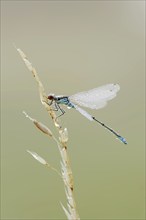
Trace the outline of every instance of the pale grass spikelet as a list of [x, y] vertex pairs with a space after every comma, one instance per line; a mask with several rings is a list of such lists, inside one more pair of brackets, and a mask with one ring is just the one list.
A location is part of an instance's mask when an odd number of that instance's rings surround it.
[[60, 142], [65, 143], [67, 143], [68, 139], [68, 132], [67, 128], [64, 128], [64, 131], [63, 129], [59, 131], [60, 135], [60, 139], [59, 137]]
[[66, 171], [64, 163], [62, 161], [60, 162], [61, 164], [61, 171], [63, 179], [65, 186], [67, 186], [68, 182], [68, 178], [66, 174]]
[[73, 208], [74, 204], [73, 201], [72, 196], [68, 194], [68, 203], [69, 209]]
[[[26, 58], [26, 56], [23, 51], [19, 48], [16, 48], [16, 49], [20, 55], [22, 59]], [[14, 46], [16, 47], [15, 44]]]
[[44, 160], [44, 159], [35, 152], [34, 152], [27, 150], [28, 153], [32, 155], [33, 159], [34, 158], [42, 164], [45, 165], [49, 164]]
[[68, 156], [66, 152], [66, 148], [62, 148], [61, 151], [61, 156], [65, 159], [63, 160], [62, 161], [62, 162], [64, 166], [65, 170], [66, 168], [66, 167], [69, 162]]
[[26, 56], [23, 52], [24, 51], [20, 51], [22, 50], [18, 48], [17, 50], [24, 61], [25, 64], [30, 71], [33, 71], [33, 69], [32, 65], [28, 60]]
[[44, 133], [50, 136], [51, 138], [53, 135], [50, 129], [46, 126], [40, 122], [39, 122], [35, 119], [31, 118], [24, 110], [23, 112], [27, 118], [28, 118], [33, 122], [36, 127]]
[[25, 64], [30, 71], [33, 71], [33, 69], [32, 65], [28, 60], [24, 58], [24, 60]]
[[62, 208], [64, 211], [66, 215], [68, 220], [73, 220], [70, 212], [68, 211], [67, 210], [62, 204], [63, 203], [60, 203], [62, 207]]
[[67, 188], [67, 190], [69, 190], [73, 191], [73, 180], [72, 173], [71, 169], [67, 166], [66, 165], [64, 162], [61, 162], [61, 167], [62, 175], [64, 182], [64, 183]]
[[74, 203], [71, 195], [70, 194], [70, 193], [69, 191], [66, 187], [65, 192], [68, 199], [68, 203], [67, 204], [70, 211], [73, 207]]
[[35, 120], [34, 123], [38, 129], [39, 129], [44, 133], [50, 136], [51, 138], [53, 136], [52, 131], [51, 133], [50, 129], [40, 122], [39, 122]]

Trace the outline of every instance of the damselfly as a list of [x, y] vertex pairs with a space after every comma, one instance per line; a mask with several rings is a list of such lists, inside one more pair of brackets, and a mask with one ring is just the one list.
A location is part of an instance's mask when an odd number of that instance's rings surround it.
[[53, 94], [49, 94], [48, 97], [49, 101], [50, 99], [50, 103], [47, 104], [51, 105], [54, 104], [55, 108], [56, 111], [60, 110], [61, 114], [58, 117], [63, 115], [66, 112], [60, 107], [60, 103], [61, 104], [67, 105], [68, 108], [73, 108], [80, 112], [81, 114], [91, 121], [93, 121], [93, 120], [97, 122], [105, 128], [116, 136], [119, 140], [125, 144], [127, 144], [126, 139], [124, 138], [112, 129], [106, 125], [102, 122], [98, 120], [93, 116], [86, 112], [86, 111], [79, 107], [80, 106], [86, 107], [92, 109], [99, 109], [105, 107], [105, 106], [107, 103], [107, 101], [112, 99], [115, 97], [116, 97], [117, 92], [120, 90], [120, 86], [117, 84], [108, 84], [103, 86], [102, 86], [91, 90], [78, 93], [74, 95], [68, 96], [61, 96], [63, 95], [56, 96]]

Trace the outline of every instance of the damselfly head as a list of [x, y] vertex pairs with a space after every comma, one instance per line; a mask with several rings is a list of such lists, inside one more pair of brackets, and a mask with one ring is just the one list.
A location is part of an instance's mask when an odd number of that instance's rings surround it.
[[54, 100], [55, 96], [55, 94], [49, 94], [47, 98], [50, 100]]

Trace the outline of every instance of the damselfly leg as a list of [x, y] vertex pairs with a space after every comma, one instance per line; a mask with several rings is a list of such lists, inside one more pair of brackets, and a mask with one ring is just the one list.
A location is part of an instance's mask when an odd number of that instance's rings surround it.
[[55, 111], [60, 111], [62, 113], [56, 117], [56, 119], [60, 117], [65, 114], [65, 110], [60, 107], [60, 105], [55, 102], [55, 107], [56, 107]]
[[62, 113], [56, 117], [56, 119], [60, 117], [65, 114], [65, 110], [60, 107], [61, 106], [54, 101], [56, 100], [51, 100], [48, 104], [48, 105], [53, 107], [53, 109], [51, 110], [55, 111], [59, 111]]

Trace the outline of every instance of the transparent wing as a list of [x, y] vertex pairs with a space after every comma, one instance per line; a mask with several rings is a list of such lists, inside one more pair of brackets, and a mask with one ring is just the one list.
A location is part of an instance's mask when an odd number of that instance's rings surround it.
[[117, 84], [109, 84], [96, 88], [92, 89], [92, 90], [81, 92], [71, 96], [69, 96], [69, 99], [71, 102], [81, 106], [87, 107], [93, 109], [99, 109], [104, 107], [107, 103], [107, 101], [113, 99], [116, 95], [116, 93], [120, 90], [120, 86]]
[[81, 108], [76, 105], [74, 105], [75, 109], [78, 111], [85, 117], [91, 121], [93, 121], [93, 117], [87, 112]]

